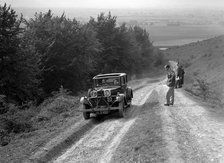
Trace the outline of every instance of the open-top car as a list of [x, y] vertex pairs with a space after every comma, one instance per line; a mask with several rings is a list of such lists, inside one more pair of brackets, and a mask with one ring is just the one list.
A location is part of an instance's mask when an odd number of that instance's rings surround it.
[[89, 119], [91, 113], [94, 113], [98, 115], [107, 114], [111, 113], [113, 111], [119, 111], [119, 114], [122, 118], [124, 115], [124, 109], [131, 105], [131, 103], [133, 96], [133, 92], [131, 88], [127, 86], [127, 74], [125, 73], [111, 73], [109, 74], [100, 74], [93, 77], [93, 88], [88, 90], [88, 92], [87, 96], [81, 98], [80, 101], [82, 103], [83, 107], [81, 111], [83, 112], [84, 119]]

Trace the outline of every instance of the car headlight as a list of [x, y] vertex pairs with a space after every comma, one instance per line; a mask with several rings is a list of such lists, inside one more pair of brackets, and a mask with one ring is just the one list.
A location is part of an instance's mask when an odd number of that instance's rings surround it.
[[81, 97], [80, 102], [81, 103], [83, 104], [84, 102], [84, 97]]
[[90, 92], [90, 96], [94, 98], [97, 97], [97, 91], [94, 90]]
[[104, 96], [109, 97], [111, 95], [111, 91], [109, 90], [104, 90]]

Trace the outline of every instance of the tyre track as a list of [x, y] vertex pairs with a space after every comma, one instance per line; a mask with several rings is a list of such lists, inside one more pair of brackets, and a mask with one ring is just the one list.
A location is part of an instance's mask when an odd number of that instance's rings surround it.
[[[135, 117], [132, 117], [132, 114], [136, 114], [136, 110], [142, 105], [143, 105], [151, 93], [153, 89], [154, 85], [152, 86], [148, 86], [143, 89], [137, 90], [139, 91], [134, 94], [138, 96], [133, 98], [133, 105], [136, 105], [131, 109], [133, 110], [128, 113], [128, 118], [124, 119], [109, 119], [93, 128], [92, 130], [76, 143], [73, 147], [69, 149], [61, 156], [55, 161], [56, 163], [63, 162], [109, 162], [113, 154], [120, 142], [122, 138], [126, 133], [131, 126], [135, 123]], [[101, 134], [106, 134], [107, 136], [103, 135]], [[101, 137], [105, 137], [102, 140]]]

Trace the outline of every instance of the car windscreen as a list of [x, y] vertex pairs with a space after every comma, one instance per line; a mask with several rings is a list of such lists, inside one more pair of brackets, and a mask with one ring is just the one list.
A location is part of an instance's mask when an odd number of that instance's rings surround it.
[[118, 77], [113, 77], [115, 78], [105, 78], [95, 79], [95, 85], [96, 87], [109, 86], [119, 86], [120, 85], [120, 81]]

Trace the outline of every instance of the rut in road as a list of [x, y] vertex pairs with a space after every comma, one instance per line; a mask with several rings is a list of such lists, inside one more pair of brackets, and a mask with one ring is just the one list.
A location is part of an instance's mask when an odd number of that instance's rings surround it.
[[154, 85], [151, 84], [151, 86], [149, 85], [136, 91], [134, 95], [133, 101], [127, 118], [120, 118], [115, 116], [108, 119], [96, 126], [90, 131], [85, 135], [75, 144], [62, 155], [54, 161], [55, 163], [68, 162], [73, 162], [71, 163], [78, 162], [109, 162], [114, 152], [122, 139], [131, 126], [135, 123], [135, 116], [140, 108], [145, 102], [151, 93], [153, 89]]

